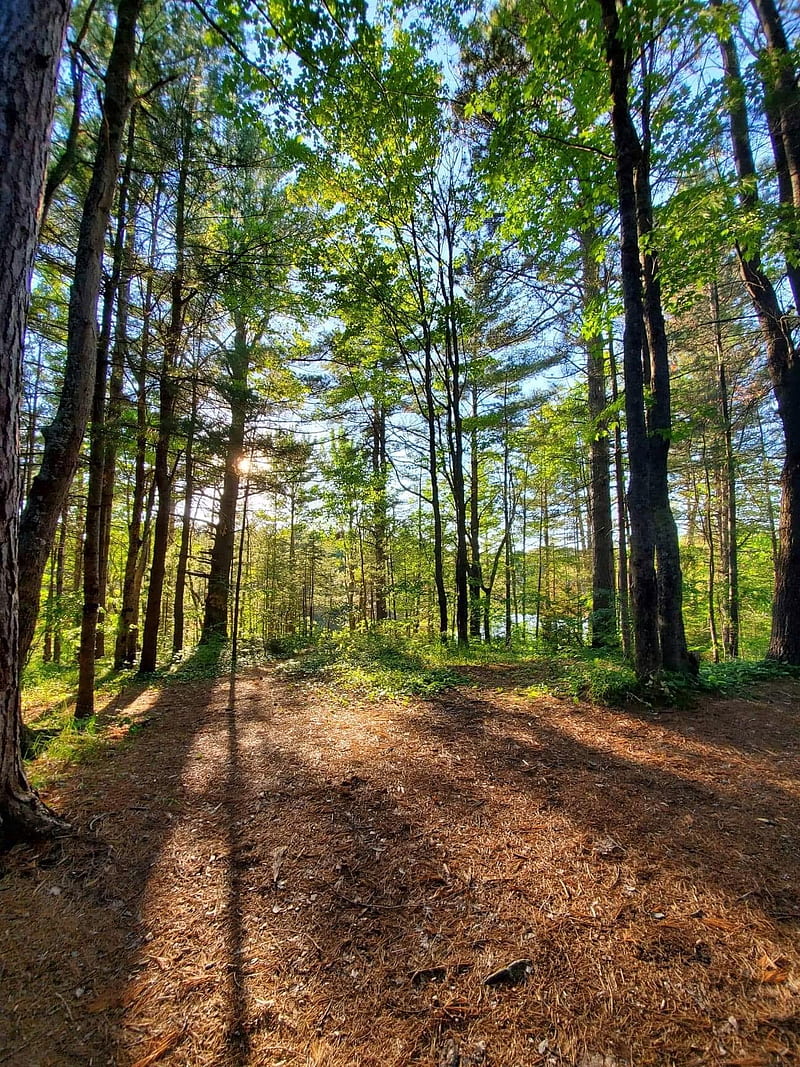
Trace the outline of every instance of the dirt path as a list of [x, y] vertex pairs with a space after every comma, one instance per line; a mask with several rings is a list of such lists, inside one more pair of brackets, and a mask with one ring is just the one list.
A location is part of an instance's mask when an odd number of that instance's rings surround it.
[[[471, 685], [429, 702], [374, 702], [282, 680], [275, 671], [250, 672], [235, 682], [185, 684], [143, 694], [116, 712], [136, 735], [65, 777], [47, 799], [71, 815], [81, 832], [52, 846], [17, 848], [0, 858], [0, 1065], [279, 1065], [486, 1067], [800, 1064], [800, 851], [798, 844], [800, 685], [773, 685], [760, 700], [715, 702], [693, 712], [629, 713], [524, 696], [518, 672], [482, 669]], [[487, 985], [488, 975], [521, 960]]]

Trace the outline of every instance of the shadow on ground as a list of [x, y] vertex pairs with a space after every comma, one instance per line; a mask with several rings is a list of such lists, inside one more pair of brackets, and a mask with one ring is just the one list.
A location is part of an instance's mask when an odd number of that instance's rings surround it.
[[[64, 778], [58, 804], [76, 815], [80, 833], [48, 847], [17, 849], [3, 859], [0, 904], [5, 914], [0, 977], [15, 994], [0, 1011], [1, 1063], [18, 1064], [348, 1065], [457, 1067], [541, 1064], [576, 1067], [794, 1062], [798, 1054], [798, 924], [797, 713], [792, 702], [715, 705], [709, 711], [643, 717], [599, 709], [474, 688], [407, 705], [359, 701], [258, 670], [225, 680], [189, 682], [137, 696], [124, 710], [146, 722], [137, 735]], [[487, 985], [486, 977], [516, 959], [525, 962], [504, 981]]]

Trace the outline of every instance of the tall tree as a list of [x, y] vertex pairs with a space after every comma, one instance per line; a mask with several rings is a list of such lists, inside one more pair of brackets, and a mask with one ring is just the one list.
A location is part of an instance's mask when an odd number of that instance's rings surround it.
[[67, 349], [61, 396], [55, 419], [44, 432], [45, 446], [40, 469], [33, 482], [20, 523], [20, 654], [24, 662], [33, 639], [38, 612], [41, 583], [57, 525], [75, 470], [91, 409], [95, 378], [97, 343], [97, 309], [106, 232], [115, 191], [122, 141], [131, 103], [130, 77], [135, 56], [137, 22], [144, 0], [118, 0], [114, 40], [104, 80], [100, 127], [90, 182], [82, 210], [69, 307]]
[[[741, 275], [755, 309], [764, 338], [769, 372], [784, 434], [785, 456], [781, 477], [780, 528], [769, 657], [791, 663], [800, 663], [800, 361], [789, 318], [783, 312], [775, 287], [764, 264], [760, 248], [751, 241], [737, 242], [736, 249]], [[758, 0], [754, 3], [767, 35], [772, 71], [767, 86], [766, 112], [778, 118], [770, 124], [781, 201], [790, 214], [790, 240], [787, 252], [787, 271], [796, 301], [800, 298], [800, 277], [797, 273], [797, 251], [800, 226], [800, 181], [797, 174], [800, 161], [800, 94], [779, 17], [771, 0]], [[720, 34], [720, 47], [728, 91], [730, 134], [735, 168], [740, 184], [740, 202], [745, 224], [759, 205], [758, 177], [750, 138], [748, 113], [735, 42], [730, 29]]]
[[39, 799], [24, 775], [20, 751], [20, 686], [18, 526], [20, 490], [19, 475], [19, 420], [22, 356], [32, 272], [38, 233], [38, 222], [55, 101], [55, 81], [70, 8], [68, 0], [4, 0], [0, 5], [0, 230], [4, 235], [0, 247], [0, 840], [51, 832], [60, 824]]
[[[601, 0], [605, 54], [609, 72], [620, 228], [621, 268], [624, 307], [623, 364], [630, 473], [628, 505], [631, 527], [631, 565], [636, 673], [645, 678], [664, 668], [679, 671], [691, 670], [682, 617], [682, 579], [678, 550], [677, 532], [669, 501], [667, 463], [671, 425], [668, 352], [661, 302], [658, 264], [652, 242], [652, 208], [650, 186], [649, 120], [646, 115], [642, 140], [635, 129], [630, 104], [630, 74], [632, 67], [632, 43], [626, 39], [631, 27], [622, 25], [617, 0]], [[645, 386], [652, 396], [648, 407], [645, 403]]]

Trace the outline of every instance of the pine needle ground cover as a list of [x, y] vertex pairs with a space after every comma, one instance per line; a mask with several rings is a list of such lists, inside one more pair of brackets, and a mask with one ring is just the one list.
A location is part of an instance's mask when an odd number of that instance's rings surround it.
[[800, 683], [790, 678], [769, 681], [746, 699], [707, 697], [690, 709], [616, 708], [531, 692], [531, 676], [512, 664], [463, 664], [463, 682], [426, 698], [359, 695], [315, 678], [287, 678], [273, 667], [253, 668], [236, 678], [201, 679], [159, 689], [131, 689], [115, 697], [97, 720], [111, 739], [85, 763], [62, 767], [46, 798], [71, 817], [76, 833], [49, 846], [19, 846], [0, 858], [1, 966], [5, 996], [0, 1007], [0, 1063], [16, 1065], [356, 1065], [637, 1067], [641, 1065], [772, 1065], [800, 1063], [800, 853], [797, 826], [800, 767]]

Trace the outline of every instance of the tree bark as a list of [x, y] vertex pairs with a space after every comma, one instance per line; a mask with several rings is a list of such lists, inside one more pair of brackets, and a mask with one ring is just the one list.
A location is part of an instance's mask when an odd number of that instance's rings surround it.
[[[590, 517], [592, 560], [592, 607], [590, 619], [592, 648], [604, 648], [615, 642], [617, 629], [616, 619], [614, 557], [610, 480], [610, 454], [608, 428], [604, 415], [606, 405], [603, 337], [598, 334], [586, 340], [589, 416], [591, 421], [590, 456]], [[587, 312], [595, 307], [600, 295], [599, 267], [594, 254], [595, 233], [585, 232], [580, 235], [583, 266], [583, 303]]]
[[[100, 335], [96, 357], [96, 373], [90, 426], [89, 469], [85, 525], [83, 579], [83, 598], [78, 659], [79, 671], [75, 713], [76, 719], [86, 719], [94, 715], [95, 664], [97, 656], [103, 653], [103, 640], [99, 627], [107, 577], [109, 538], [104, 537], [104, 528], [107, 524], [110, 536], [110, 515], [113, 496], [113, 478], [107, 477], [106, 455], [107, 451], [106, 394], [114, 313], [121, 290], [120, 284], [125, 248], [127, 197], [131, 168], [132, 141], [129, 141], [129, 152], [119, 196], [119, 206], [111, 272], [107, 280]], [[117, 307], [117, 331], [125, 328], [127, 308], [120, 314]], [[107, 510], [107, 522], [103, 514], [104, 496]]]
[[[644, 350], [649, 357], [649, 368], [644, 373], [651, 387], [646, 416], [649, 443], [650, 491], [657, 566], [659, 642], [662, 668], [676, 672], [690, 672], [697, 669], [687, 649], [682, 611], [683, 585], [677, 528], [669, 500], [668, 459], [672, 429], [668, 345], [662, 305], [658, 257], [652, 241], [654, 231], [650, 171], [651, 140], [650, 135], [649, 90], [645, 90], [642, 108], [643, 135], [635, 175], [637, 226], [639, 240], [646, 342]], [[644, 60], [643, 83], [648, 84], [651, 64]]]
[[156, 669], [166, 562], [172, 518], [172, 473], [169, 462], [178, 390], [174, 375], [182, 345], [187, 299], [184, 291], [185, 279], [186, 197], [191, 151], [192, 115], [190, 108], [182, 111], [182, 141], [179, 163], [175, 211], [175, 264], [170, 283], [171, 306], [159, 380], [159, 416], [154, 468], [154, 477], [158, 500], [153, 538], [152, 557], [142, 638], [140, 673], [151, 673]]
[[[230, 361], [232, 376], [230, 387], [230, 410], [231, 416], [218, 518], [212, 550], [204, 618], [200, 642], [206, 643], [227, 639], [232, 567], [234, 558], [236, 519], [240, 480], [240, 465], [244, 457], [244, 444], [247, 410], [247, 378], [250, 361], [249, 342], [246, 323], [239, 315], [235, 320], [235, 334]], [[294, 522], [292, 522], [290, 557], [290, 567], [294, 575], [295, 552]]]
[[112, 517], [121, 414], [124, 402], [124, 376], [128, 353], [128, 327], [131, 282], [134, 259], [135, 218], [137, 209], [135, 190], [131, 190], [131, 173], [135, 140], [135, 108], [129, 119], [125, 172], [122, 179], [119, 198], [119, 211], [120, 225], [124, 227], [118, 234], [114, 260], [120, 267], [112, 271], [112, 281], [116, 295], [116, 318], [111, 356], [107, 407], [104, 425], [103, 477], [100, 506], [100, 543], [99, 548], [98, 599], [100, 614], [97, 627], [96, 650], [97, 659], [105, 655], [107, 613], [106, 609]]
[[[20, 0], [0, 6], [0, 232], [3, 236], [0, 242], [0, 841], [6, 843], [15, 839], [51, 833], [62, 825], [41, 801], [24, 776], [20, 748], [21, 719], [20, 700], [19, 558], [18, 549], [20, 488], [19, 439], [22, 357], [33, 265], [38, 236], [38, 216], [45, 179], [47, 155], [54, 110], [57, 68], [69, 16], [68, 0]], [[39, 578], [48, 558], [45, 552]]]
[[105, 77], [100, 132], [88, 191], [83, 205], [69, 305], [67, 353], [61, 396], [56, 416], [44, 433], [45, 444], [41, 467], [33, 482], [20, 525], [20, 658], [25, 662], [34, 636], [42, 577], [53, 542], [57, 522], [73, 478], [91, 408], [96, 365], [97, 333], [96, 319], [105, 237], [115, 188], [123, 134], [130, 106], [129, 79], [135, 55], [135, 28], [143, 0], [119, 0], [114, 40]]
[[[614, 454], [616, 489], [616, 505], [618, 532], [617, 590], [619, 605], [619, 622], [623, 655], [630, 659], [632, 652], [632, 639], [630, 626], [628, 554], [627, 537], [627, 517], [625, 499], [625, 478], [622, 433], [619, 417], [615, 424], [615, 441]], [[609, 333], [609, 366], [612, 396], [612, 400], [616, 406], [618, 400], [617, 371], [613, 333]]]
[[[781, 497], [777, 562], [771, 636], [767, 656], [772, 659], [800, 665], [800, 360], [773, 285], [763, 268], [759, 253], [746, 255], [737, 245], [737, 255], [741, 275], [755, 310], [766, 346], [768, 370], [784, 435], [785, 458], [781, 476]], [[758, 203], [757, 175], [751, 147], [747, 114], [736, 49], [732, 37], [719, 39], [723, 65], [729, 88], [728, 104], [732, 145], [737, 175], [742, 185], [740, 203], [745, 212]], [[784, 187], [789, 183], [794, 191], [796, 174], [788, 160], [794, 126], [791, 114], [781, 127], [787, 172], [784, 176]], [[770, 0], [757, 0], [758, 7], [770, 22]], [[800, 106], [800, 92], [796, 92], [796, 101]]]
[[142, 521], [147, 485], [146, 461], [147, 457], [147, 432], [148, 428], [146, 388], [150, 338], [150, 322], [152, 299], [152, 271], [148, 276], [145, 295], [139, 359], [136, 375], [137, 384], [136, 449], [134, 468], [134, 483], [130, 509], [126, 558], [123, 575], [121, 603], [116, 632], [114, 656], [114, 669], [118, 670], [135, 662], [137, 647], [137, 627], [139, 608], [139, 561], [143, 550]]
[[172, 377], [172, 353], [166, 345], [159, 385], [159, 417], [154, 469], [154, 482], [158, 500], [153, 536], [152, 556], [142, 638], [142, 647], [139, 671], [142, 675], [156, 670], [162, 596], [166, 571], [166, 561], [172, 517], [172, 473], [169, 462], [177, 392], [176, 384]]
[[710, 294], [717, 363], [717, 381], [724, 440], [724, 513], [722, 519], [725, 532], [725, 571], [727, 579], [725, 623], [723, 629], [723, 647], [726, 658], [732, 659], [739, 657], [740, 619], [739, 603], [736, 462], [733, 444], [732, 421], [720, 321], [720, 313], [718, 287], [716, 281], [711, 284]]
[[[108, 364], [106, 343], [98, 346], [90, 433], [89, 468], [85, 521], [83, 569], [83, 598], [78, 660], [79, 672], [75, 712], [76, 719], [88, 719], [94, 712], [94, 694], [96, 635], [99, 612], [100, 574], [101, 511], [103, 479], [105, 402]], [[110, 307], [113, 303], [114, 285], [108, 285], [106, 314], [110, 320]]]
[[196, 429], [198, 406], [197, 375], [192, 378], [192, 397], [190, 419], [188, 428], [184, 461], [184, 480], [185, 488], [180, 543], [176, 571], [173, 617], [173, 653], [180, 653], [184, 647], [185, 615], [184, 604], [188, 563], [191, 541], [192, 510], [194, 487], [194, 440]]
[[624, 309], [623, 364], [629, 464], [628, 510], [631, 530], [630, 564], [633, 590], [633, 624], [636, 674], [642, 679], [657, 673], [661, 667], [658, 619], [659, 592], [655, 568], [655, 532], [652, 514], [653, 504], [650, 483], [649, 440], [645, 418], [643, 352], [645, 342], [643, 302], [636, 205], [635, 172], [640, 160], [640, 146], [631, 118], [628, 100], [629, 59], [622, 44], [616, 0], [601, 0], [607, 61], [610, 77], [618, 202], [620, 217], [622, 282]]

